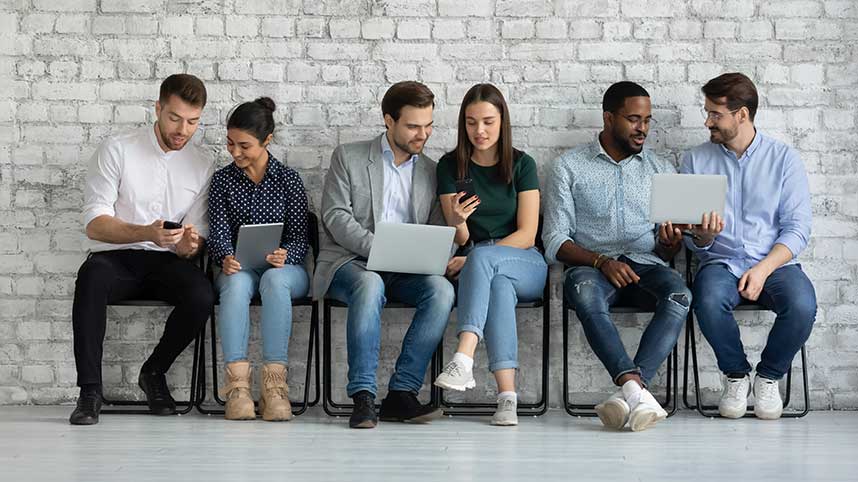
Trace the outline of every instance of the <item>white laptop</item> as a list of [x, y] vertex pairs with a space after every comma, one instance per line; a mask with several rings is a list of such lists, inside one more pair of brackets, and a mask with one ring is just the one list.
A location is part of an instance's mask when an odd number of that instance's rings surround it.
[[450, 257], [455, 231], [455, 227], [414, 224], [390, 223], [380, 223], [375, 226], [375, 232], [367, 264], [367, 270], [399, 273], [444, 275]]
[[242, 270], [264, 268], [271, 266], [266, 260], [266, 256], [270, 254], [279, 247], [283, 230], [284, 223], [271, 223], [269, 224], [261, 224], [243, 225], [239, 228], [238, 239], [236, 245], [236, 260], [240, 263]]
[[652, 176], [650, 202], [650, 222], [659, 224], [669, 221], [675, 224], [700, 224], [704, 213], [715, 211], [724, 216], [727, 185], [727, 177], [723, 175], [681, 174], [656, 174]]

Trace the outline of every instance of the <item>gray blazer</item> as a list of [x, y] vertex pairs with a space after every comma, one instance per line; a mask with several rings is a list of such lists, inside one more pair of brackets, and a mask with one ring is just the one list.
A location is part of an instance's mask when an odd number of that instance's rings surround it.
[[[368, 258], [373, 239], [376, 220], [380, 220], [383, 212], [384, 170], [381, 146], [382, 136], [372, 140], [340, 145], [333, 152], [330, 165], [325, 177], [321, 206], [322, 232], [320, 238], [320, 251], [316, 264], [312, 291], [314, 299], [323, 299], [337, 270], [346, 263], [357, 258]], [[445, 225], [436, 193], [436, 162], [421, 153], [414, 165], [411, 194], [413, 217], [416, 223], [425, 224]]]

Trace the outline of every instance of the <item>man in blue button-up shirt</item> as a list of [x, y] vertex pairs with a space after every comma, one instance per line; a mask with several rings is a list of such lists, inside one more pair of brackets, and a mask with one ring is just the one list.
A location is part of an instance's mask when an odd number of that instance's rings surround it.
[[754, 382], [756, 417], [770, 419], [780, 417], [783, 408], [776, 382], [789, 370], [792, 359], [810, 335], [816, 312], [816, 300], [813, 286], [795, 259], [807, 246], [811, 229], [811, 205], [807, 177], [800, 157], [794, 149], [755, 130], [754, 119], [758, 102], [756, 88], [749, 78], [739, 73], [729, 73], [710, 80], [702, 89], [706, 97], [704, 108], [705, 125], [710, 131], [710, 140], [683, 155], [681, 172], [696, 174], [724, 174], [729, 179], [723, 232], [686, 243], [700, 259], [700, 267], [694, 280], [694, 311], [701, 329], [715, 352], [720, 370], [727, 376], [719, 408], [722, 417], [738, 418], [745, 414], [752, 370], [743, 348], [733, 310], [740, 302], [755, 301], [776, 313], [777, 317], [758, 365]]
[[[654, 173], [675, 172], [675, 166], [643, 147], [652, 120], [650, 96], [642, 87], [631, 82], [618, 82], [605, 92], [603, 103], [604, 129], [592, 143], [574, 148], [554, 161], [547, 176], [543, 236], [546, 258], [549, 263], [560, 262], [570, 266], [565, 275], [564, 294], [566, 302], [575, 310], [590, 345], [621, 390], [595, 408], [605, 427], [620, 429], [628, 423], [633, 431], [644, 430], [668, 415], [645, 387], [674, 347], [690, 306], [690, 293], [680, 275], [665, 264], [682, 244], [676, 240], [669, 246], [656, 243], [655, 227], [648, 219], [651, 178]], [[644, 332], [634, 359], [629, 356], [609, 313], [609, 306], [628, 302], [654, 307], [654, 316]]]

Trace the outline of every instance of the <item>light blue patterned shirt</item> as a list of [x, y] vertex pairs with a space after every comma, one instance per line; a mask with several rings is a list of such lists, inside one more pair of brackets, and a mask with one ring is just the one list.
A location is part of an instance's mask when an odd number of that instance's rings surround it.
[[594, 142], [571, 149], [555, 160], [547, 173], [547, 186], [543, 198], [545, 202], [543, 236], [546, 262], [557, 263], [556, 254], [564, 242], [571, 241], [588, 250], [615, 258], [622, 255], [640, 264], [666, 264], [654, 251], [657, 233], [655, 225], [649, 221], [649, 207], [651, 178], [654, 173], [675, 173], [676, 169], [670, 162], [659, 159], [653, 151], [646, 149], [617, 163], [603, 149], [597, 137]]
[[740, 158], [722, 145], [707, 142], [687, 152], [683, 157], [681, 172], [696, 174], [726, 174], [728, 182], [725, 211], [725, 227], [710, 246], [698, 249], [693, 243], [685, 242], [699, 256], [701, 267], [713, 263], [724, 263], [734, 276], [739, 277], [769, 254], [776, 243], [787, 246], [794, 258], [786, 264], [796, 263], [795, 258], [806, 248], [811, 232], [812, 209], [807, 176], [798, 152], [785, 144], [757, 131], [754, 140]]

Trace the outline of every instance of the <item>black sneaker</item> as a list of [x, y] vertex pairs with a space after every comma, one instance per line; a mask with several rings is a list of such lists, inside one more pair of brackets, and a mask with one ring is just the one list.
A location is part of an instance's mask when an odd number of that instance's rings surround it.
[[367, 390], [356, 392], [352, 397], [354, 406], [349, 422], [350, 428], [373, 428], [377, 425], [378, 419], [375, 410], [375, 396]]
[[147, 398], [147, 402], [151, 412], [156, 415], [171, 415], [176, 413], [176, 404], [169, 391], [164, 374], [155, 372], [145, 372], [141, 370], [138, 380], [138, 385], [144, 392]]
[[443, 415], [443, 410], [439, 408], [428, 405], [424, 405], [420, 403], [415, 394], [409, 391], [395, 391], [391, 390], [382, 402], [380, 410], [380, 418], [384, 421], [392, 421], [410, 423], [426, 423], [439, 418]]
[[69, 421], [71, 425], [93, 425], [98, 423], [100, 411], [102, 406], [102, 398], [101, 393], [94, 389], [82, 389], [75, 408], [70, 416]]

